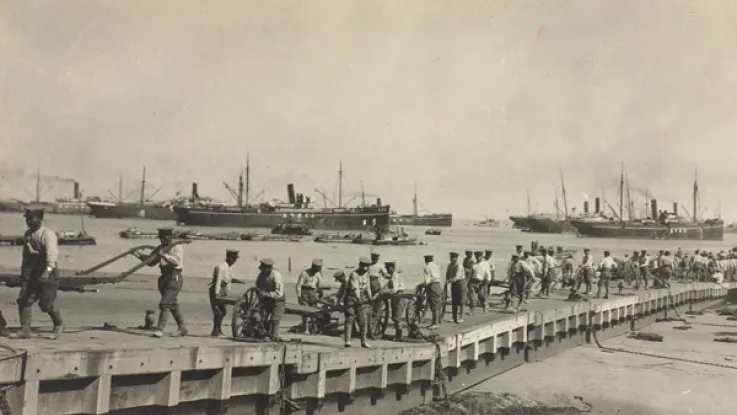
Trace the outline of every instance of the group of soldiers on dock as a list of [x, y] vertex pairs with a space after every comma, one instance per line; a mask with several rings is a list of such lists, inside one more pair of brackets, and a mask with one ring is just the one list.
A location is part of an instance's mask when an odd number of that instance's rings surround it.
[[[507, 309], [516, 300], [515, 311], [528, 302], [531, 294], [546, 299], [558, 283], [575, 295], [585, 286], [585, 295], [592, 295], [594, 281], [598, 275], [596, 298], [608, 298], [610, 280], [616, 276], [637, 289], [668, 288], [671, 280], [686, 281], [714, 281], [733, 280], [737, 275], [737, 252], [706, 253], [698, 250], [692, 255], [684, 254], [680, 248], [673, 256], [670, 251], [661, 251], [651, 259], [646, 250], [636, 251], [622, 259], [614, 259], [608, 251], [604, 251], [602, 259], [596, 263], [589, 249], [585, 249], [583, 257], [577, 268], [572, 255], [564, 255], [533, 243], [532, 251], [523, 251], [523, 245], [517, 245], [504, 277], [498, 280], [493, 250], [477, 251], [467, 250], [461, 260], [459, 252], [450, 252], [444, 278], [432, 255], [425, 255], [421, 284], [432, 319], [430, 330], [437, 330], [441, 323], [441, 308], [447, 292], [450, 298], [453, 322], [462, 324], [464, 315], [475, 315], [479, 307], [483, 313], [489, 311], [491, 288], [495, 286], [505, 287], [504, 300]], [[396, 342], [404, 338], [402, 319], [407, 300], [395, 295], [408, 289], [395, 261], [380, 262], [379, 253], [372, 253], [370, 257], [359, 258], [357, 267], [346, 275], [344, 271], [335, 272], [332, 277], [339, 285], [335, 306], [344, 312], [344, 345], [350, 348], [354, 324], [357, 323], [362, 347], [370, 348], [368, 327], [381, 298], [388, 298], [389, 313], [394, 329]], [[40, 309], [49, 315], [53, 324], [52, 338], [57, 338], [65, 331], [61, 313], [55, 303], [59, 280], [57, 261], [59, 252], [55, 233], [42, 225], [43, 209], [28, 209], [25, 214], [27, 228], [22, 257], [20, 293], [17, 302], [21, 328], [10, 338], [29, 338], [31, 334], [31, 312], [33, 304], [38, 302]], [[148, 253], [134, 252], [135, 256], [147, 265], [160, 267], [160, 274], [157, 283], [160, 296], [158, 321], [154, 328], [153, 337], [163, 337], [170, 313], [177, 324], [177, 336], [188, 336], [188, 329], [178, 302], [178, 296], [183, 286], [184, 247], [173, 242], [173, 228], [158, 229], [160, 245]], [[254, 288], [258, 296], [265, 329], [271, 337], [277, 338], [286, 306], [286, 294], [284, 280], [271, 258], [261, 258]], [[239, 258], [239, 251], [227, 249], [224, 261], [214, 268], [209, 290], [209, 295], [213, 318], [212, 337], [222, 337], [222, 323], [227, 313], [226, 300], [232, 291], [231, 284], [246, 282], [234, 278], [232, 268]], [[317, 308], [326, 287], [323, 280], [323, 260], [313, 259], [311, 266], [301, 272], [296, 283], [296, 297], [299, 304]], [[308, 317], [303, 317], [303, 330], [309, 334]], [[0, 332], [7, 325], [0, 312]]]

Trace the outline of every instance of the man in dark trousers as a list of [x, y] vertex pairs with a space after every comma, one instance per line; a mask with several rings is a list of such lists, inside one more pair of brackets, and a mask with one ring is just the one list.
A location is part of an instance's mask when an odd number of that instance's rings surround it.
[[216, 266], [213, 272], [212, 279], [209, 290], [209, 295], [211, 307], [213, 314], [213, 328], [211, 336], [216, 337], [223, 337], [224, 335], [221, 328], [222, 322], [227, 313], [227, 308], [222, 299], [230, 293], [231, 282], [241, 282], [232, 277], [232, 268], [239, 257], [239, 251], [228, 249], [226, 253], [225, 261]]
[[57, 235], [51, 230], [42, 225], [44, 214], [43, 209], [26, 209], [25, 216], [27, 227], [24, 237], [20, 282], [21, 288], [17, 301], [21, 326], [21, 329], [9, 337], [23, 339], [30, 338], [31, 334], [32, 306], [37, 301], [41, 310], [49, 315], [54, 326], [51, 338], [56, 339], [62, 334], [64, 327], [63, 321], [59, 310], [55, 304], [59, 285], [58, 258], [59, 253]]
[[283, 278], [280, 272], [273, 269], [274, 265], [273, 259], [269, 258], [260, 259], [259, 273], [256, 280], [256, 287], [259, 291], [261, 305], [265, 324], [268, 323], [265, 327], [273, 338], [278, 338], [280, 322], [284, 314], [286, 306], [286, 299], [284, 287]]
[[446, 272], [446, 278], [445, 283], [450, 285], [452, 308], [452, 316], [455, 323], [459, 324], [463, 322], [464, 304], [467, 298], [467, 284], [464, 267], [458, 261], [459, 254], [455, 252], [450, 252], [450, 262], [447, 267]]
[[171, 313], [178, 326], [177, 336], [185, 336], [189, 333], [179, 307], [178, 295], [182, 288], [184, 283], [182, 274], [184, 257], [184, 249], [182, 245], [173, 245], [173, 228], [160, 228], [157, 233], [161, 244], [148, 255], [137, 252], [133, 254], [140, 260], [145, 262], [152, 258], [156, 258], [147, 264], [152, 267], [158, 265], [160, 269], [160, 276], [157, 283], [161, 298], [159, 305], [160, 310], [157, 328], [152, 336], [161, 338], [168, 321], [168, 313]]

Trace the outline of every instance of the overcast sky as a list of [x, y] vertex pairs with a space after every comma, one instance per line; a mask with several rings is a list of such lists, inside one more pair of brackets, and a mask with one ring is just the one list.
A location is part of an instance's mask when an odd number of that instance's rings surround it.
[[[463, 217], [503, 216], [526, 209], [526, 189], [530, 189], [533, 210], [551, 211], [562, 166], [570, 205], [580, 205], [585, 194], [615, 196], [622, 161], [634, 188], [649, 189], [666, 205], [675, 199], [689, 207], [694, 171], [698, 167], [704, 209], [737, 220], [737, 148], [734, 134], [737, 129], [737, 3], [729, 0], [691, 1], [583, 0], [551, 1], [221, 1], [22, 1], [0, 0], [0, 169], [4, 174], [0, 195], [27, 198], [35, 190], [32, 174], [39, 166], [45, 175], [76, 178], [89, 196], [117, 192], [118, 175], [125, 176], [125, 193], [134, 190], [145, 164], [153, 190], [163, 185], [162, 198], [189, 189], [190, 181], [200, 182], [200, 193], [228, 200], [222, 180], [233, 184], [250, 151], [253, 195], [263, 188], [269, 197], [285, 197], [287, 182], [294, 182], [298, 192], [313, 194], [314, 187], [325, 187], [330, 197], [336, 190], [338, 162], [343, 161], [347, 191], [360, 191], [361, 185], [401, 211], [410, 211], [414, 182], [418, 184], [422, 204], [431, 211], [449, 211]], [[71, 192], [70, 185], [59, 182], [48, 195]]]

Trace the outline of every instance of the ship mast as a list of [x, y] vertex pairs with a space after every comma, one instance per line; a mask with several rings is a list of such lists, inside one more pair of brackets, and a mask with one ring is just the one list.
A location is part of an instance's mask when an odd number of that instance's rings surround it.
[[530, 205], [530, 200], [529, 189], [527, 189], [527, 214], [530, 215], [530, 210], [531, 212]]
[[365, 207], [366, 205], [365, 194], [363, 181], [361, 181], [361, 191], [362, 203], [362, 207]]
[[619, 196], [619, 213], [620, 221], [622, 222], [624, 221], [623, 217], [624, 197], [624, 172], [623, 163], [622, 163], [620, 179]]
[[244, 181], [243, 179], [244, 173], [242, 169], [239, 173], [238, 183], [237, 198], [237, 205], [240, 207], [244, 206], [243, 205], [244, 189]]
[[695, 178], [693, 188], [693, 218], [694, 222], [697, 222], [698, 202], [699, 191], [698, 184], [698, 172], [699, 171], [695, 170]]
[[568, 212], [567, 200], [565, 186], [563, 175], [562, 168], [560, 168], [560, 173], [562, 188], [562, 192], [564, 203], [565, 212], [565, 216], [567, 219], [569, 215]]
[[342, 188], [343, 176], [342, 161], [341, 159], [339, 166], [339, 179], [338, 200], [338, 208], [342, 208]]
[[122, 196], [123, 180], [122, 173], [119, 177], [118, 201], [120, 204], [123, 200]]
[[645, 200], [644, 204], [645, 212], [644, 218], [647, 219], [649, 218], [651, 219], [655, 219], [654, 218], [650, 218], [650, 214], [649, 209], [649, 204], [650, 200], [649, 193], [648, 189], [645, 189]]
[[145, 203], [145, 196], [146, 176], [146, 168], [144, 165], [143, 169], [142, 180], [141, 185], [140, 204], [142, 207]]
[[250, 186], [250, 165], [249, 154], [247, 151], [247, 156], [245, 172], [246, 177], [245, 182], [245, 201], [246, 205], [250, 204], [249, 194]]
[[555, 202], [556, 216], [556, 220], [560, 219], [559, 218], [560, 211], [559, 207], [559, 203], [557, 189], [557, 184], [554, 183], [555, 195]]
[[413, 200], [413, 213], [416, 218], [418, 215], [418, 200], [417, 189], [417, 185], [415, 182], [415, 190]]
[[628, 213], [629, 220], [633, 220], [633, 203], [631, 197], [630, 189], [629, 184], [628, 177], [626, 177], [626, 184]]
[[35, 196], [36, 203], [39, 203], [40, 201], [40, 169], [37, 169], [36, 191], [36, 198]]

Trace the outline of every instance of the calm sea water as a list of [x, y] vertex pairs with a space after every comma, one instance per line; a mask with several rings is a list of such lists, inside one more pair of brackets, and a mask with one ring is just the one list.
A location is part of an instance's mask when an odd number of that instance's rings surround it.
[[[517, 243], [529, 247], [531, 240], [537, 240], [543, 245], [578, 249], [579, 259], [585, 246], [591, 248], [595, 260], [601, 259], [603, 250], [608, 249], [615, 256], [621, 256], [635, 249], [653, 251], [664, 249], [674, 251], [681, 247], [685, 250], [704, 249], [715, 251], [730, 249], [737, 245], [737, 235], [725, 235], [725, 241], [665, 241], [581, 238], [571, 235], [532, 234], [506, 227], [494, 228], [474, 227], [467, 223], [459, 223], [452, 228], [445, 228], [441, 236], [424, 235], [425, 227], [405, 227], [405, 231], [428, 243], [422, 246], [372, 248], [368, 246], [316, 243], [309, 240], [301, 242], [201, 241], [194, 241], [185, 248], [185, 276], [209, 278], [214, 266], [224, 259], [225, 249], [239, 249], [242, 259], [235, 265], [237, 276], [244, 278], [255, 278], [259, 258], [271, 256], [288, 281], [295, 281], [300, 269], [309, 265], [313, 258], [322, 258], [325, 263], [326, 272], [353, 267], [360, 256], [367, 256], [372, 252], [380, 252], [382, 260], [395, 260], [409, 283], [419, 282], [424, 254], [434, 254], [439, 265], [446, 266], [449, 251], [479, 250], [488, 249], [494, 250], [498, 269], [505, 267]], [[173, 222], [136, 219], [95, 219], [84, 217], [84, 225], [87, 232], [97, 238], [98, 245], [85, 247], [61, 246], [60, 268], [80, 269], [89, 267], [137, 245], [154, 244], [156, 240], [127, 240], [119, 237], [117, 233], [133, 225], [144, 231], [152, 231], [163, 226], [173, 226]], [[45, 225], [55, 231], [81, 229], [81, 217], [73, 215], [46, 215]], [[0, 213], [0, 234], [21, 234], [25, 229], [25, 223], [21, 213]], [[15, 268], [20, 266], [21, 247], [0, 247], [0, 266]], [[129, 258], [110, 265], [106, 271], [122, 271], [137, 263]], [[225, 232], [238, 229], [200, 227], [196, 229], [204, 233]], [[142, 269], [141, 273], [154, 273], [156, 269]], [[257, 232], [268, 233], [269, 229], [258, 229]], [[290, 259], [293, 268], [289, 272]]]

